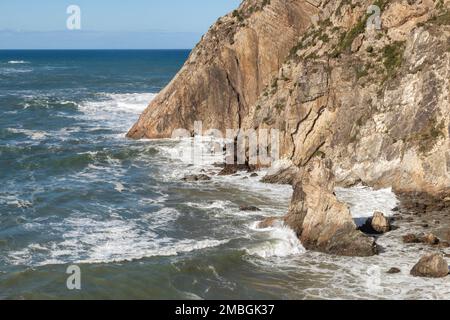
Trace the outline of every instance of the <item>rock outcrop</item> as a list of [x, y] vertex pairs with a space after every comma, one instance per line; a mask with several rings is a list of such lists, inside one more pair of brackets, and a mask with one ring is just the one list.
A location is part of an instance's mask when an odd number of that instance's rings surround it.
[[389, 219], [381, 212], [375, 212], [372, 218], [369, 218], [364, 225], [359, 228], [362, 232], [369, 234], [382, 234], [390, 231], [391, 229], [391, 225]]
[[424, 277], [439, 278], [446, 277], [449, 273], [449, 267], [447, 261], [439, 254], [433, 254], [424, 257], [415, 265], [411, 271], [411, 275], [418, 277]]
[[277, 184], [281, 184], [294, 185], [294, 179], [299, 172], [299, 168], [290, 161], [288, 160], [282, 160], [272, 166], [267, 173], [265, 177], [261, 181], [265, 183]]
[[[332, 173], [340, 186], [350, 186], [359, 183], [375, 187], [393, 187], [397, 193], [430, 195], [440, 203], [450, 195], [450, 0], [380, 0], [376, 2], [381, 12], [380, 30], [368, 23], [367, 11], [373, 0], [355, 0], [244, 0], [238, 9], [217, 21], [191, 53], [186, 63], [169, 85], [154, 99], [127, 135], [131, 138], [168, 138], [177, 127], [194, 132], [194, 121], [202, 121], [204, 130], [217, 129], [225, 135], [226, 129], [265, 129], [279, 132], [280, 157], [293, 164], [282, 173], [282, 179], [271, 176], [270, 182], [293, 183], [295, 174], [307, 175], [307, 168], [318, 159], [332, 160]], [[330, 207], [314, 201], [318, 196], [313, 184], [297, 184], [288, 222], [295, 227], [308, 247], [339, 254], [373, 253], [372, 243], [355, 230], [345, 206], [335, 201], [330, 186], [333, 182], [323, 180], [326, 195], [319, 197]], [[342, 250], [332, 246], [336, 239], [340, 240]], [[321, 212], [317, 217], [305, 213], [314, 211]], [[301, 209], [300, 204], [310, 206]]]
[[285, 218], [285, 223], [295, 231], [305, 248], [333, 254], [348, 256], [370, 256], [377, 253], [377, 248], [373, 238], [366, 237], [362, 232], [358, 231], [350, 212], [346, 204], [339, 202], [334, 194], [334, 180], [332, 175], [330, 162], [318, 159], [314, 159], [306, 166], [298, 176], [295, 184], [293, 197], [288, 214]]
[[228, 128], [280, 130], [281, 157], [289, 159], [297, 166], [305, 166], [315, 155], [333, 160], [335, 174], [340, 185], [350, 185], [360, 182], [377, 187], [394, 187], [397, 192], [424, 192], [436, 195], [441, 199], [450, 196], [450, 110], [449, 106], [450, 84], [450, 25], [449, 0], [426, 0], [418, 1], [382, 0], [377, 2], [381, 10], [381, 30], [368, 27], [366, 11], [373, 1], [245, 0], [237, 10], [221, 19], [212, 27], [193, 51], [185, 65], [174, 79], [152, 102], [128, 135], [133, 138], [169, 138], [174, 129], [183, 128], [193, 131], [195, 120], [201, 120], [205, 130], [213, 128], [224, 132]]
[[278, 0], [245, 0], [237, 10], [219, 19], [210, 29], [193, 51], [184, 66], [172, 81], [152, 102], [128, 134], [130, 138], [166, 138], [171, 136], [174, 129], [181, 128], [194, 131], [194, 121], [201, 120], [205, 130], [217, 129], [225, 133], [226, 129], [240, 127], [263, 90], [278, 72], [300, 34], [304, 33], [311, 24], [311, 18], [320, 11], [306, 1]]

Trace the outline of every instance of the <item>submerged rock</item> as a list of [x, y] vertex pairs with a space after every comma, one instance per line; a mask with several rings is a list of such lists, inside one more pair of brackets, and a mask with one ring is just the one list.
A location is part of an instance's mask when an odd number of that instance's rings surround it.
[[398, 268], [394, 267], [390, 269], [386, 272], [389, 274], [396, 274], [401, 272], [402, 271]]
[[261, 211], [258, 207], [254, 206], [240, 206], [240, 211], [252, 211], [256, 212], [257, 211]]
[[445, 277], [449, 274], [449, 269], [447, 261], [443, 257], [442, 255], [438, 254], [432, 254], [421, 258], [419, 262], [415, 265], [411, 271], [411, 275], [418, 277], [425, 277], [440, 278]]
[[208, 176], [204, 174], [200, 174], [198, 175], [188, 175], [183, 178], [182, 181], [190, 182], [203, 181], [208, 181], [212, 179]]
[[280, 222], [280, 218], [276, 217], [270, 217], [268, 218], [267, 218], [257, 224], [257, 228], [260, 229], [265, 229], [274, 227], [276, 224]]
[[305, 248], [332, 254], [347, 256], [371, 256], [377, 254], [378, 250], [373, 238], [368, 237], [358, 230], [354, 222], [347, 205], [339, 201], [333, 193], [334, 187], [334, 177], [331, 172], [331, 162], [316, 158], [311, 161], [297, 177], [293, 197], [288, 214], [285, 218], [285, 223], [295, 231]]
[[404, 236], [403, 237], [403, 243], [408, 244], [416, 243], [420, 243], [420, 240], [416, 235], [412, 234], [408, 234]]

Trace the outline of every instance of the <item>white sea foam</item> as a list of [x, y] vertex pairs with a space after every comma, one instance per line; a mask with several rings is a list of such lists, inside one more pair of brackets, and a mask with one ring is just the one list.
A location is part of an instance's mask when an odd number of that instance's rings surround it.
[[305, 248], [302, 245], [294, 231], [286, 226], [281, 222], [277, 222], [273, 227], [264, 229], [257, 228], [258, 222], [251, 224], [250, 228], [254, 231], [267, 234], [267, 240], [257, 244], [254, 247], [245, 249], [251, 255], [256, 255], [263, 258], [296, 256], [306, 252]]
[[199, 240], [191, 239], [174, 239], [166, 237], [161, 238], [154, 232], [139, 225], [136, 220], [122, 220], [118, 218], [101, 221], [85, 217], [73, 218], [65, 219], [63, 223], [52, 224], [46, 228], [55, 231], [64, 230], [63, 241], [44, 244], [33, 243], [20, 250], [9, 252], [8, 257], [12, 264], [19, 265], [34, 265], [39, 266], [51, 264], [61, 264], [69, 262], [82, 263], [103, 263], [128, 261], [157, 256], [172, 256], [203, 249], [219, 246], [228, 242], [228, 240], [204, 239]]
[[125, 186], [122, 183], [118, 182], [114, 182], [114, 189], [120, 193], [121, 193], [125, 190]]
[[33, 69], [31, 68], [19, 68], [21, 69], [15, 68], [1, 68], [0, 70], [0, 74], [3, 75], [7, 75], [21, 73], [29, 73], [33, 71]]
[[224, 212], [229, 211], [231, 207], [232, 208], [236, 209], [238, 207], [230, 201], [218, 200], [214, 201], [210, 201], [194, 202], [187, 202], [185, 203], [186, 205], [191, 207], [209, 211], [214, 210], [218, 210], [222, 212]]
[[7, 62], [9, 63], [7, 64], [26, 64], [30, 63], [28, 61], [20, 60], [12, 60]]
[[223, 151], [224, 140], [216, 139], [209, 137], [197, 137], [193, 138], [188, 138], [172, 139], [173, 143], [169, 146], [162, 145], [157, 147], [161, 152], [172, 160], [185, 165], [189, 165], [192, 170], [192, 166], [196, 169], [212, 169], [214, 163], [224, 163], [225, 155]]
[[[381, 211], [387, 216], [393, 215], [392, 209], [398, 205], [398, 201], [391, 188], [376, 190], [368, 187], [358, 186], [357, 187], [347, 188], [336, 188], [336, 194], [339, 200], [348, 204], [350, 208], [352, 215], [355, 219], [372, 217], [375, 211]], [[358, 222], [363, 223], [363, 219]]]
[[98, 100], [85, 101], [79, 105], [79, 109], [90, 120], [100, 122], [101, 127], [113, 128], [117, 128], [124, 132], [130, 128], [133, 123], [137, 120], [141, 112], [144, 111], [147, 106], [156, 95], [152, 93], [136, 93], [124, 94], [104, 93], [99, 95]]
[[19, 129], [13, 128], [8, 128], [7, 130], [12, 133], [19, 134], [23, 134], [27, 136], [33, 140], [42, 140], [46, 138], [47, 138], [48, 134], [47, 132], [36, 130]]
[[30, 201], [19, 199], [18, 196], [14, 195], [3, 195], [1, 196], [0, 197], [0, 204], [15, 206], [22, 209], [32, 207], [32, 203]]

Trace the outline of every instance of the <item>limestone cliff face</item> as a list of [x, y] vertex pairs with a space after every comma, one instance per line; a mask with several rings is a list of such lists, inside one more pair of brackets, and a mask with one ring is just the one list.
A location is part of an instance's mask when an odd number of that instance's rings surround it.
[[367, 0], [269, 0], [245, 0], [237, 11], [220, 19], [203, 38], [177, 76], [150, 105], [129, 133], [132, 138], [153, 138], [170, 137], [173, 129], [182, 128], [193, 130], [194, 120], [203, 120], [204, 129], [215, 128], [223, 131], [227, 128], [264, 128], [281, 130], [281, 155], [300, 167], [306, 166], [314, 157], [332, 159], [334, 175], [340, 185], [350, 185], [362, 182], [377, 187], [393, 186], [398, 191], [417, 191], [435, 194], [450, 194], [450, 0], [379, 0], [374, 3], [381, 8], [381, 30], [366, 28], [368, 17], [366, 10], [374, 2]]

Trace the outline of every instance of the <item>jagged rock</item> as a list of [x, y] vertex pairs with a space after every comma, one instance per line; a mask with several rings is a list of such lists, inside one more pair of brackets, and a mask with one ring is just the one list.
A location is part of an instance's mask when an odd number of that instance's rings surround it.
[[401, 272], [402, 271], [398, 268], [394, 267], [387, 271], [388, 274], [396, 274]]
[[261, 211], [258, 207], [254, 206], [240, 206], [240, 211], [252, 211], [256, 212], [257, 211]]
[[371, 223], [373, 229], [379, 233], [385, 233], [390, 231], [391, 230], [391, 226], [388, 218], [385, 217], [383, 213], [379, 212], [375, 212]]
[[257, 173], [253, 173], [249, 176], [252, 177], [258, 177], [258, 174]]
[[415, 265], [411, 271], [411, 275], [418, 277], [424, 277], [439, 278], [446, 277], [449, 272], [449, 267], [447, 262], [442, 255], [438, 254], [432, 254], [421, 258], [419, 262]]
[[339, 202], [333, 192], [334, 188], [334, 178], [331, 172], [331, 162], [316, 158], [311, 161], [297, 177], [295, 183], [294, 194], [289, 211], [284, 220], [286, 224], [294, 230], [303, 244], [307, 249], [320, 251], [333, 254], [348, 256], [370, 256], [377, 253], [377, 247], [373, 238], [365, 236], [362, 232], [358, 231], [348, 208], [346, 204]]
[[363, 43], [364, 38], [364, 34], [359, 34], [354, 40], [351, 46], [351, 51], [355, 53], [356, 52], [360, 49]]
[[420, 235], [408, 234], [404, 236], [403, 237], [403, 242], [408, 244], [415, 243], [422, 243], [424, 244], [436, 246], [437, 245], [441, 242], [440, 239], [433, 234], [429, 233], [431, 234]]
[[433, 234], [427, 234], [420, 238], [420, 242], [426, 244], [431, 245], [435, 245], [439, 244], [440, 240]]
[[278, 72], [283, 61], [287, 58], [293, 45], [301, 34], [311, 25], [311, 17], [319, 13], [318, 9], [302, 1], [272, 0], [264, 4], [259, 0], [244, 0], [236, 11], [223, 17], [211, 27], [200, 43], [194, 48], [184, 66], [170, 84], [155, 98], [136, 124], [127, 135], [133, 138], [154, 138], [171, 137], [174, 128], [184, 128], [190, 131], [194, 130], [194, 120], [203, 120], [204, 130], [215, 129], [224, 132], [230, 128], [239, 128], [255, 102], [266, 86]]
[[383, 213], [379, 212], [375, 212], [372, 218], [369, 218], [364, 225], [359, 228], [359, 230], [365, 233], [370, 234], [382, 234], [391, 231], [391, 225], [388, 218], [385, 217]]
[[236, 174], [238, 171], [238, 166], [236, 165], [225, 165], [225, 166], [218, 174], [219, 176], [232, 175]]
[[212, 179], [208, 176], [204, 174], [200, 174], [198, 175], [188, 175], [186, 176], [181, 180], [189, 182], [204, 181], [208, 181]]
[[258, 223], [257, 228], [260, 229], [272, 228], [273, 227], [279, 222], [280, 222], [280, 218], [276, 217], [269, 217]]
[[297, 166], [294, 165], [291, 161], [287, 160], [283, 160], [276, 163], [270, 168], [265, 177], [263, 177], [261, 181], [265, 183], [278, 184], [285, 184], [292, 185], [296, 176], [297, 176], [300, 170]]
[[[343, 10], [332, 1], [323, 1], [317, 8], [304, 1], [271, 0], [263, 9], [261, 2], [256, 0], [244, 0], [237, 11], [222, 18], [212, 27], [192, 52], [187, 62], [170, 84], [155, 98], [127, 135], [133, 138], [168, 138], [174, 128], [185, 128], [189, 133], [194, 131], [194, 121], [203, 121], [204, 130], [216, 129], [225, 134], [227, 128], [280, 130], [280, 159], [290, 159], [297, 166], [304, 166], [313, 157], [321, 157], [325, 155], [333, 161], [333, 170], [340, 185], [352, 185], [358, 182], [377, 187], [394, 187], [395, 191], [414, 192], [426, 192], [436, 195], [448, 190], [450, 186], [449, 153], [449, 102], [448, 51], [448, 23], [436, 23], [433, 17], [449, 11], [449, 2], [417, 1], [397, 2], [384, 8], [382, 14], [384, 32], [372, 32], [361, 27], [371, 0], [356, 1], [352, 10]], [[317, 26], [311, 25], [320, 12], [320, 20]], [[441, 201], [443, 205], [450, 205], [449, 201]], [[341, 34], [346, 36], [340, 41]]]

